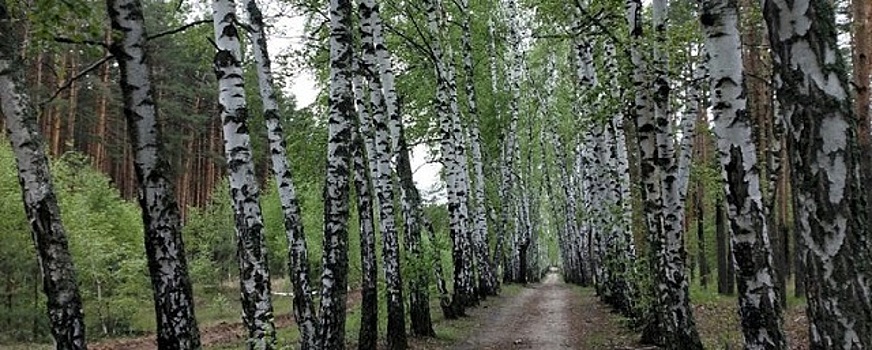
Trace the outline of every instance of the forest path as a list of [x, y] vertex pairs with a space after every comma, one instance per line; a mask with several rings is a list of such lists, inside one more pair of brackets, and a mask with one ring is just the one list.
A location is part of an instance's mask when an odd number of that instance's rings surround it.
[[497, 349], [501, 350], [528, 349], [556, 350], [569, 349], [636, 349], [640, 348], [635, 341], [638, 337], [627, 330], [620, 324], [620, 320], [598, 301], [590, 290], [582, 290], [562, 282], [558, 274], [553, 271], [548, 273], [541, 283], [528, 285], [517, 295], [494, 307], [471, 310], [471, 316], [477, 319], [479, 327], [471, 332], [469, 337], [454, 346], [455, 350], [479, 350]]

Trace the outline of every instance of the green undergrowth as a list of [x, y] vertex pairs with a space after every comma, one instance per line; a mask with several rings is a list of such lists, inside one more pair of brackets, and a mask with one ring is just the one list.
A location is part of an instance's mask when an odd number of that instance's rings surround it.
[[[697, 284], [693, 284], [690, 289], [692, 302], [694, 309], [694, 318], [702, 340], [706, 349], [740, 349], [743, 345], [738, 312], [738, 301], [736, 295], [724, 295], [717, 293], [716, 286], [712, 285], [705, 289]], [[794, 342], [801, 342], [797, 334], [797, 328], [803, 328], [802, 319], [792, 315], [802, 314], [805, 307], [805, 299], [794, 296], [793, 283], [788, 283], [787, 297], [787, 307], [785, 311], [784, 324], [785, 329], [788, 334], [788, 340], [794, 340]]]

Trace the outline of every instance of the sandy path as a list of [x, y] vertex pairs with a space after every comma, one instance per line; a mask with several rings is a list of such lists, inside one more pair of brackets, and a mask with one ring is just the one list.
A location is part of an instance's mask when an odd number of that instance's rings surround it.
[[499, 310], [483, 315], [481, 329], [474, 331], [469, 338], [455, 346], [455, 350], [494, 349], [575, 349], [572, 333], [573, 310], [579, 305], [574, 302], [576, 296], [568, 286], [560, 281], [557, 274], [549, 273], [541, 284], [529, 286], [516, 296], [499, 307]]

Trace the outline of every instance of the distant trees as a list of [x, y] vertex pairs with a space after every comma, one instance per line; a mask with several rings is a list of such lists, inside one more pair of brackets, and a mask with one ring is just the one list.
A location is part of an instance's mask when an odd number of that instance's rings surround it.
[[[0, 191], [15, 187], [19, 175], [26, 206], [0, 205], [13, 233], [0, 250], [0, 338], [18, 340], [52, 332], [62, 344], [84, 344], [85, 311], [89, 334], [104, 336], [144, 331], [135, 318], [147, 296], [146, 266], [153, 284], [159, 348], [199, 348], [193, 304], [213, 307], [239, 288], [247, 348], [277, 349], [270, 271], [288, 271], [302, 349], [344, 349], [348, 293], [361, 288], [359, 348], [408, 348], [409, 336], [435, 336], [429, 290], [435, 283], [445, 318], [461, 317], [480, 300], [499, 291], [501, 282], [534, 282], [548, 266], [559, 266], [566, 281], [594, 288], [599, 298], [644, 330], [644, 339], [670, 349], [700, 349], [702, 343], [694, 325], [690, 283], [696, 265], [706, 285], [708, 264], [717, 260], [719, 293], [730, 294], [737, 285], [742, 329], [747, 348], [784, 349], [787, 341], [780, 318], [790, 274], [796, 272], [797, 287], [808, 286], [812, 349], [847, 348], [868, 345], [870, 253], [863, 224], [869, 216], [864, 166], [868, 135], [868, 5], [854, 0], [851, 46], [837, 45], [833, 14], [826, 0], [765, 1], [762, 21], [752, 1], [728, 0], [628, 2], [528, 3], [511, 0], [384, 2], [373, 0], [281, 3], [281, 11], [306, 16], [306, 45], [286, 56], [267, 48], [273, 4], [261, 10], [255, 0], [241, 1], [249, 16], [236, 16], [238, 1], [212, 1], [213, 44], [202, 39], [208, 19], [185, 24], [188, 5], [136, 0], [79, 0], [55, 6], [42, 2], [1, 7], [0, 25], [14, 40], [0, 44], [0, 98], [20, 173], [0, 170]], [[288, 56], [316, 72], [326, 100], [298, 110], [282, 79]], [[441, 187], [425, 191], [416, 184], [417, 163], [441, 162]], [[40, 311], [39, 267], [51, 317], [19, 317]], [[805, 274], [786, 269], [790, 249], [807, 268]], [[304, 235], [303, 224], [323, 227], [323, 235]], [[12, 150], [0, 147], [0, 162], [12, 165]], [[54, 183], [47, 170], [50, 155], [56, 157]], [[38, 144], [37, 129], [46, 134], [46, 155]], [[380, 316], [388, 320], [387, 334], [379, 337]], [[716, 139], [718, 162], [706, 151]], [[29, 250], [28, 225], [32, 226], [35, 251]], [[138, 196], [140, 210], [122, 200]], [[851, 49], [851, 67], [839, 56]], [[218, 186], [225, 165], [228, 183]], [[67, 229], [60, 229], [61, 207]], [[781, 144], [784, 126], [790, 141]]]

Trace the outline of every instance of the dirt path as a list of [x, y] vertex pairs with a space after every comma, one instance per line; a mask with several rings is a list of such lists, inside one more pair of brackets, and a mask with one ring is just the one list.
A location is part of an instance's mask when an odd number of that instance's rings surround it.
[[567, 349], [640, 349], [635, 343], [637, 336], [628, 332], [622, 327], [618, 318], [597, 302], [595, 297], [589, 293], [570, 286], [562, 282], [556, 273], [549, 273], [541, 284], [534, 284], [524, 288], [519, 294], [492, 308], [474, 310], [471, 316], [477, 319], [478, 329], [471, 331], [468, 338], [456, 344], [452, 349], [459, 350], [479, 350], [496, 349], [503, 350], [526, 349], [558, 350]]

